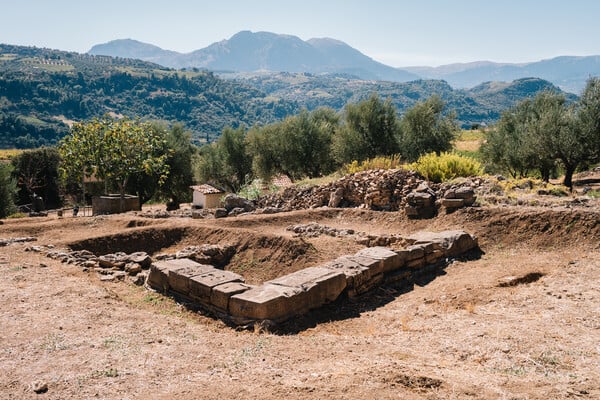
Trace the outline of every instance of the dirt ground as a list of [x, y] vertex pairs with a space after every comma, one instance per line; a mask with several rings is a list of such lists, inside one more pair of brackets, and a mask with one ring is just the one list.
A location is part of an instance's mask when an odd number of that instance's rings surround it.
[[[202, 221], [188, 218], [150, 219], [133, 214], [104, 217], [26, 218], [2, 221], [0, 238], [35, 236], [38, 241], [0, 246], [0, 399], [281, 399], [596, 399], [600, 396], [600, 210], [599, 206], [577, 208], [493, 207], [472, 208], [422, 221], [407, 220], [403, 214], [357, 210], [323, 209]], [[24, 251], [30, 245], [86, 248], [95, 252], [144, 250], [154, 254], [200, 243], [236, 243], [239, 251], [228, 268], [244, 275], [248, 281], [257, 282], [354, 252], [361, 247], [352, 239], [324, 236], [302, 239], [285, 230], [288, 225], [312, 222], [374, 234], [407, 233], [423, 230], [463, 229], [478, 236], [482, 255], [452, 261], [439, 276], [408, 288], [383, 286], [353, 302], [339, 302], [289, 322], [276, 331], [234, 329], [202, 312], [191, 311], [167, 297], [124, 282], [101, 282], [96, 274], [46, 257], [41, 253]], [[502, 285], [507, 276], [523, 277], [511, 286]], [[35, 394], [34, 386], [47, 384], [47, 392]]]

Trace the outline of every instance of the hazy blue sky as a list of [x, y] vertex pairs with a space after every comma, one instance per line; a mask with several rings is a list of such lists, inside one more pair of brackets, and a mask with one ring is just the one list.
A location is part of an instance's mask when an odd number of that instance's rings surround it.
[[393, 66], [431, 65], [482, 60], [505, 62], [532, 61], [562, 55], [585, 55], [600, 54], [600, 1], [594, 0], [462, 0], [410, 1], [388, 0], [227, 0], [197, 1], [173, 0], [165, 1], [143, 0], [0, 0], [0, 42], [85, 52], [95, 44], [122, 38], [131, 38], [180, 52], [189, 52], [230, 37], [241, 30], [266, 31], [296, 35], [304, 40], [316, 37], [331, 37], [345, 42], [373, 58]]

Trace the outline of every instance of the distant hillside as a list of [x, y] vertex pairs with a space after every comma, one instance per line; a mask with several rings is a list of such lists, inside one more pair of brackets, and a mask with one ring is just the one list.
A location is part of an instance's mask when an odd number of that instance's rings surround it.
[[[469, 90], [456, 90], [443, 80], [418, 80], [402, 83], [386, 81], [361, 80], [348, 73], [322, 74], [278, 72], [242, 73], [222, 73], [223, 79], [210, 72], [196, 70], [178, 71], [140, 60], [72, 53], [53, 50], [0, 44], [0, 148], [15, 147], [25, 148], [53, 144], [68, 131], [68, 125], [74, 121], [85, 120], [108, 113], [146, 119], [181, 123], [193, 132], [193, 140], [198, 143], [218, 137], [224, 127], [270, 123], [299, 112], [303, 107], [311, 110], [325, 105], [341, 111], [348, 102], [358, 102], [377, 92], [382, 98], [390, 98], [401, 113], [419, 101], [438, 94], [457, 115], [459, 121], [465, 128], [472, 124], [495, 123], [502, 111], [523, 99], [534, 95], [541, 90], [560, 90], [549, 82], [535, 78], [520, 79], [511, 83], [493, 82], [482, 84]], [[317, 46], [339, 46], [338, 42], [320, 41]], [[570, 101], [576, 96], [568, 95]], [[344, 58], [339, 53], [336, 58]], [[340, 53], [345, 51], [342, 45]]]
[[[419, 80], [403, 83], [377, 81], [377, 82], [354, 79], [344, 76], [284, 73], [249, 73], [244, 74], [221, 74], [221, 76], [240, 80], [276, 98], [295, 103], [310, 110], [320, 106], [327, 106], [340, 110], [346, 104], [360, 101], [367, 98], [375, 91], [383, 98], [390, 98], [401, 113], [419, 101], [425, 100], [433, 94], [439, 95], [446, 103], [449, 109], [454, 110], [461, 125], [468, 127], [472, 124], [493, 124], [499, 119], [501, 112], [526, 98], [531, 97], [543, 90], [562, 91], [550, 82], [535, 78], [523, 78], [509, 83], [503, 82], [488, 82], [471, 89], [456, 90], [443, 80]], [[575, 101], [575, 95], [564, 93], [569, 101]]]
[[238, 82], [222, 80], [209, 72], [176, 71], [154, 64], [137, 60], [88, 55], [53, 50], [0, 44], [0, 147], [33, 147], [52, 144], [68, 131], [68, 124], [77, 120], [84, 120], [109, 113], [147, 119], [182, 123], [193, 132], [196, 141], [217, 137], [225, 126], [252, 125], [256, 123], [270, 123], [298, 111], [297, 105], [267, 97], [263, 92]]
[[93, 46], [88, 53], [94, 55], [103, 55], [136, 58], [175, 68], [201, 68], [216, 71], [254, 72], [263, 70], [267, 71], [352, 74], [362, 79], [377, 80], [386, 80], [402, 82], [419, 79], [417, 75], [379, 63], [341, 41], [326, 38], [304, 41], [295, 36], [261, 32], [240, 31], [229, 39], [214, 43], [207, 47], [185, 54], [160, 49], [155, 46], [129, 39], [117, 40], [107, 43]]
[[590, 56], [582, 57], [563, 56], [537, 62], [521, 64], [513, 64], [486, 62], [478, 62], [462, 64], [454, 64], [437, 67], [407, 67], [403, 69], [419, 75], [425, 78], [446, 80], [452, 87], [463, 88], [469, 88], [487, 81], [510, 81], [521, 78], [534, 76], [551, 82], [562, 89], [578, 95], [583, 89], [587, 80], [591, 76], [600, 76], [600, 56]]

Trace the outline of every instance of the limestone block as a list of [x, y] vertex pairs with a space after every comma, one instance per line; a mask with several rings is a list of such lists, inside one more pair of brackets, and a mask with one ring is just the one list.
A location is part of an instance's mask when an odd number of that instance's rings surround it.
[[229, 300], [231, 296], [242, 293], [255, 287], [241, 282], [227, 282], [213, 287], [211, 293], [210, 298], [210, 302], [212, 305], [225, 312], [227, 312], [229, 307]]
[[383, 280], [383, 274], [380, 267], [370, 268], [364, 265], [360, 262], [356, 260], [356, 256], [343, 256], [322, 266], [324, 267], [333, 270], [342, 272], [346, 278], [346, 285], [348, 293], [350, 297], [364, 293]]
[[400, 255], [396, 252], [390, 249], [383, 247], [371, 247], [363, 249], [356, 253], [356, 256], [361, 257], [365, 257], [379, 261], [379, 265], [380, 269], [373, 272], [377, 273], [381, 272], [386, 273], [393, 271], [403, 266], [405, 259]]
[[152, 261], [151, 257], [145, 252], [134, 252], [136, 253], [132, 253], [127, 256], [127, 260], [130, 262], [139, 264], [142, 268], [143, 269], [147, 269], [149, 268]]
[[208, 267], [204, 273], [191, 276], [188, 283], [189, 287], [189, 295], [194, 299], [196, 299], [206, 303], [210, 303], [212, 288], [225, 283], [236, 282], [244, 283], [243, 277], [230, 271], [219, 270], [211, 266], [209, 270]]
[[441, 250], [438, 249], [434, 250], [430, 253], [425, 255], [425, 262], [428, 264], [432, 264], [436, 263], [441, 260], [444, 256], [444, 252]]
[[419, 258], [411, 260], [407, 262], [407, 267], [410, 269], [419, 269], [426, 265], [426, 261], [424, 257], [423, 258]]
[[457, 189], [456, 188], [455, 196], [456, 198], [463, 199], [466, 206], [467, 205], [471, 205], [474, 203], [475, 199], [475, 194], [473, 189], [469, 187], [462, 187]]
[[454, 198], [445, 198], [441, 200], [442, 207], [443, 206], [450, 209], [454, 209], [463, 207], [465, 205], [465, 201], [464, 199]]
[[346, 287], [346, 278], [343, 272], [337, 271], [322, 267], [309, 267], [267, 282], [265, 284], [278, 285], [301, 289], [306, 295], [301, 297], [304, 304], [303, 309], [307, 310], [319, 307], [338, 298]]
[[463, 231], [457, 230], [448, 230], [450, 231], [434, 232], [419, 232], [408, 237], [407, 239], [412, 241], [416, 245], [426, 242], [434, 242], [439, 244], [446, 257], [453, 257], [459, 255], [475, 248], [478, 246], [477, 239], [473, 236]]
[[165, 292], [169, 290], [168, 275], [170, 269], [176, 266], [168, 261], [156, 261], [151, 265], [150, 270], [146, 283], [150, 287], [161, 292]]
[[214, 269], [211, 265], [200, 264], [188, 259], [176, 259], [169, 262], [178, 262], [179, 265], [170, 269], [168, 275], [169, 286], [171, 290], [187, 296], [190, 290], [190, 279], [194, 276], [209, 272]]
[[407, 257], [407, 261], [411, 261], [416, 259], [420, 259], [425, 257], [425, 246], [424, 246], [420, 244], [414, 244], [412, 245], [407, 247], [406, 249], [408, 252]]
[[238, 321], [266, 320], [277, 321], [282, 321], [296, 314], [301, 310], [303, 306], [299, 300], [303, 292], [301, 288], [268, 284], [264, 284], [238, 294], [231, 296], [229, 300], [229, 311], [232, 317]]

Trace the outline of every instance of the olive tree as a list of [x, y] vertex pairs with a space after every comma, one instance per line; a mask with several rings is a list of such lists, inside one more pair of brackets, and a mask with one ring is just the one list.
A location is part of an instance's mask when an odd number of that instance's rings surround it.
[[415, 161], [419, 156], [433, 152], [438, 154], [452, 149], [452, 142], [455, 138], [459, 128], [456, 122], [455, 114], [451, 113], [446, 115], [444, 113], [444, 103], [439, 96], [435, 95], [423, 102], [419, 102], [405, 112], [400, 122], [401, 130], [401, 148], [400, 152], [403, 157], [410, 161]]
[[106, 188], [115, 187], [123, 199], [129, 178], [136, 174], [156, 175], [159, 183], [164, 182], [169, 172], [166, 162], [167, 157], [164, 138], [150, 124], [130, 119], [115, 119], [108, 117], [74, 124], [69, 134], [60, 141], [59, 149], [62, 159], [61, 170], [63, 175], [82, 179], [95, 174], [97, 178], [104, 180]]
[[399, 125], [396, 110], [390, 99], [383, 102], [375, 92], [370, 98], [355, 104], [347, 104], [344, 110], [344, 119], [341, 127], [337, 130], [333, 140], [333, 152], [337, 162], [341, 164], [353, 161], [360, 161], [379, 156], [385, 156], [399, 153], [398, 139], [399, 135]]

